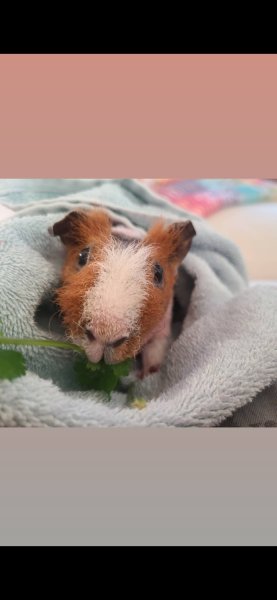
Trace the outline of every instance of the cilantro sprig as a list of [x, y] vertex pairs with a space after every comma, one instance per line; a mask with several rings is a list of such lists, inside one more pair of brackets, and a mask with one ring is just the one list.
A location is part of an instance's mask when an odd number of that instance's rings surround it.
[[[93, 390], [105, 392], [110, 398], [110, 393], [116, 389], [120, 381], [121, 377], [129, 375], [132, 365], [132, 361], [128, 360], [114, 365], [107, 365], [103, 360], [96, 364], [90, 363], [87, 359], [83, 349], [79, 346], [67, 342], [63, 342], [48, 340], [42, 340], [27, 338], [16, 338], [4, 337], [0, 330], [0, 346], [35, 346], [59, 348], [76, 352], [79, 355], [76, 360], [74, 366], [75, 373], [79, 384], [82, 390]], [[24, 357], [21, 352], [14, 350], [0, 349], [0, 380], [6, 379], [11, 380], [26, 374], [26, 362]]]
[[120, 378], [129, 374], [131, 367], [131, 361], [129, 360], [125, 361], [125, 362], [113, 365], [108, 365], [102, 360], [100, 363], [94, 364], [87, 361], [86, 357], [82, 356], [77, 358], [74, 367], [75, 373], [82, 389], [87, 390], [93, 389], [99, 391], [104, 391], [110, 396], [111, 392], [115, 390], [120, 382]]

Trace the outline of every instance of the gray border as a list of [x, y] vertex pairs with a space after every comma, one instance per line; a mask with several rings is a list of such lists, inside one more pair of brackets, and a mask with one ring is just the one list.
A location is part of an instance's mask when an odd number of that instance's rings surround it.
[[277, 490], [276, 469], [277, 456], [276, 451], [277, 441], [276, 430], [238, 429], [195, 429], [177, 430], [149, 429], [96, 429], [70, 430], [19, 429], [0, 431], [0, 471], [1, 475], [0, 500], [0, 545], [185, 545], [275, 545], [277, 538], [276, 511]]

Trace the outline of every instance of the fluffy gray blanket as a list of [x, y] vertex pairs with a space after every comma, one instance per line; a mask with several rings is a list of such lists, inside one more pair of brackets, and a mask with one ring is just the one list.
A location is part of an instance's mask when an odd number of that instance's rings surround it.
[[[244, 265], [238, 249], [231, 242], [215, 233], [203, 220], [187, 213], [153, 194], [135, 180], [129, 179], [112, 180], [20, 180], [3, 189], [0, 185], [0, 201], [16, 211], [16, 216], [0, 224], [0, 316], [2, 332], [8, 336], [59, 339], [62, 334], [54, 318], [49, 318], [48, 301], [58, 282], [64, 251], [60, 241], [49, 236], [48, 227], [73, 208], [87, 208], [97, 205], [105, 207], [127, 224], [145, 230], [161, 215], [170, 221], [191, 218], [197, 233], [190, 252], [184, 262], [185, 272], [196, 280], [181, 334], [172, 346], [161, 371], [136, 384], [134, 395], [148, 400], [143, 409], [131, 407], [126, 401], [126, 393], [114, 393], [109, 403], [98, 392], [80, 392], [73, 375], [73, 352], [58, 349], [22, 347], [28, 366], [28, 374], [12, 381], [0, 380], [0, 426], [216, 426], [253, 399], [277, 380], [277, 288], [264, 286], [248, 287]], [[180, 279], [179, 294], [182, 301], [182, 283]]]

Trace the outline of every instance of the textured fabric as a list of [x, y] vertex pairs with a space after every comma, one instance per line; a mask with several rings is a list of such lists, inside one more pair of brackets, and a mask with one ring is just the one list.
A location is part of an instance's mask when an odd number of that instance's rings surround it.
[[144, 179], [143, 181], [152, 189], [165, 197], [176, 206], [183, 207], [186, 211], [206, 217], [220, 210], [229, 206], [264, 202], [277, 201], [277, 184], [271, 181], [259, 179], [197, 179], [193, 180], [173, 179]]
[[257, 395], [251, 403], [247, 403], [246, 405], [239, 409], [230, 417], [225, 420], [220, 426], [225, 427], [277, 427], [277, 384], [273, 384]]
[[[264, 286], [248, 287], [243, 261], [235, 245], [217, 234], [200, 218], [192, 217], [196, 232], [191, 251], [184, 261], [185, 270], [196, 280], [189, 309], [181, 335], [174, 343], [160, 372], [137, 384], [133, 395], [146, 398], [147, 406], [141, 410], [128, 407], [125, 393], [114, 393], [111, 402], [106, 402], [102, 396], [93, 392], [80, 392], [74, 378], [72, 352], [47, 348], [22, 348], [28, 364], [28, 374], [12, 382], [0, 381], [0, 425], [5, 426], [203, 426], [218, 425], [262, 391], [276, 381], [277, 351], [277, 288]], [[36, 198], [36, 187], [52, 189], [56, 184], [51, 180], [36, 180], [21, 183], [15, 200], [10, 193], [7, 200], [4, 193], [1, 201], [16, 210], [16, 216], [0, 224], [0, 317], [4, 334], [9, 336], [55, 338], [62, 334], [47, 318], [47, 301], [58, 282], [64, 251], [61, 243], [48, 235], [48, 227], [69, 210], [78, 207], [104, 206], [125, 223], [145, 231], [161, 214], [169, 221], [191, 218], [190, 214], [153, 194], [134, 180], [90, 180], [87, 189], [76, 193], [77, 181], [73, 182], [75, 195], [63, 194], [63, 180], [59, 180], [59, 198], [55, 199], [45, 193], [46, 200], [28, 204], [29, 196]], [[67, 179], [64, 183], [67, 194], [71, 184]], [[44, 311], [37, 308], [44, 305]]]
[[14, 213], [15, 212], [0, 204], [0, 221], [6, 220], [8, 218], [12, 216], [13, 216]]

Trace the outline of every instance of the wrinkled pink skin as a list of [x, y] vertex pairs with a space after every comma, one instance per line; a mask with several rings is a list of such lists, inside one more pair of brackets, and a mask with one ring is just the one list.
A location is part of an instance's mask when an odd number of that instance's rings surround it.
[[149, 335], [142, 350], [142, 369], [136, 373], [137, 376], [140, 380], [149, 375], [159, 371], [165, 357], [166, 352], [168, 348], [171, 332], [171, 319], [172, 313], [173, 301], [172, 299], [163, 318], [158, 325]]

